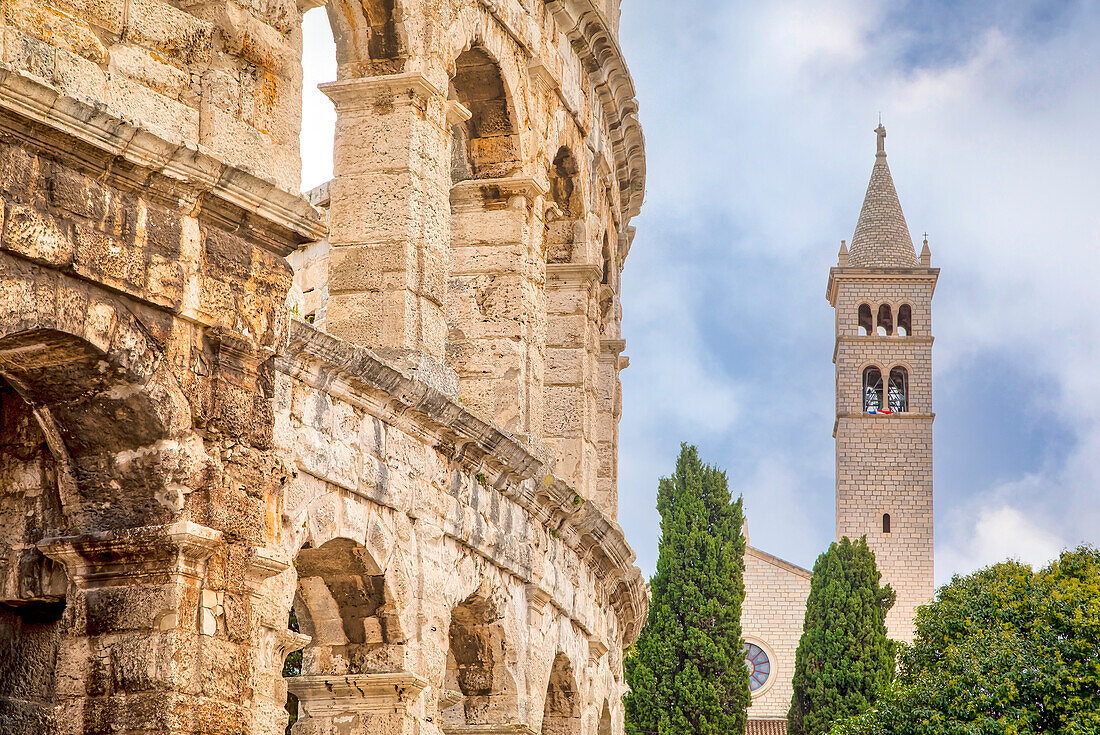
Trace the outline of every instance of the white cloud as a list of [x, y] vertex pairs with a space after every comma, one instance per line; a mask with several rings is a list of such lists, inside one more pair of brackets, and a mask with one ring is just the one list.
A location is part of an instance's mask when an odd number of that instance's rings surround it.
[[963, 534], [939, 546], [936, 565], [938, 582], [945, 583], [954, 574], [964, 574], [1007, 559], [1015, 559], [1039, 568], [1052, 561], [1065, 546], [1056, 535], [1042, 528], [1019, 509], [1005, 505], [994, 508], [981, 510], [972, 522], [967, 524]]

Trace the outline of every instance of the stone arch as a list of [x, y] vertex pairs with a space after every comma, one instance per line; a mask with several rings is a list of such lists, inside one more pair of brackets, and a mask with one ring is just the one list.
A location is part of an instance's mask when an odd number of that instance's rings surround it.
[[477, 590], [453, 608], [448, 627], [448, 649], [445, 689], [458, 692], [463, 699], [443, 713], [444, 723], [469, 725], [498, 724], [518, 721], [518, 687], [509, 670], [512, 646], [508, 640], [503, 622], [503, 603], [492, 596], [486, 583]]
[[448, 97], [459, 114], [451, 114], [452, 183], [473, 179], [491, 179], [507, 177], [517, 172], [522, 166], [515, 114], [512, 102], [500, 65], [484, 44], [475, 43], [454, 60], [455, 69], [450, 81]]
[[564, 653], [558, 652], [552, 664], [546, 693], [542, 723], [542, 735], [581, 735], [581, 702], [575, 674], [572, 664]]
[[335, 538], [318, 547], [308, 544], [300, 550], [294, 563], [299, 576], [293, 605], [302, 632], [312, 638], [303, 653], [302, 675], [345, 675], [397, 670], [403, 667], [404, 642], [407, 637], [396, 609], [397, 603], [386, 574], [365, 546], [349, 538]]
[[597, 735], [612, 735], [613, 730], [612, 717], [609, 702], [605, 700], [603, 704], [601, 714], [598, 724]]
[[201, 440], [192, 434], [191, 408], [169, 367], [133, 320], [119, 319], [109, 336], [103, 334], [97, 345], [83, 336], [47, 327], [13, 332], [0, 339], [0, 378], [26, 404], [48, 448], [56, 471], [58, 495], [65, 523], [54, 528], [77, 532], [166, 523], [184, 507], [186, 493], [198, 484], [208, 462]]
[[402, 0], [327, 0], [326, 9], [337, 50], [338, 78], [348, 79], [400, 73], [404, 68], [408, 52], [408, 32], [403, 21]]

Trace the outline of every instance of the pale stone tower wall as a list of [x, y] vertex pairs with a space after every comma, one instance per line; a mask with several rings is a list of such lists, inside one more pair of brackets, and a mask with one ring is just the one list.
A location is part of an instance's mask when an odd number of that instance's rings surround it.
[[[851, 251], [842, 246], [839, 265], [831, 270], [827, 297], [836, 310], [836, 340], [834, 358], [836, 369], [836, 538], [866, 536], [883, 578], [897, 592], [897, 602], [888, 615], [886, 624], [893, 639], [911, 641], [915, 608], [933, 599], [932, 370], [932, 333], [931, 302], [939, 270], [929, 267], [928, 245], [917, 259], [885, 159], [885, 130], [879, 127], [879, 151]], [[908, 411], [894, 414], [870, 414], [863, 409], [863, 373], [868, 366], [878, 367], [886, 383], [891, 369], [899, 366], [908, 372]], [[893, 319], [892, 334], [882, 337], [877, 331], [879, 308], [887, 304]], [[909, 334], [900, 337], [895, 327], [901, 306], [909, 306], [913, 318]], [[860, 336], [859, 309], [866, 303], [875, 321], [868, 335]], [[884, 527], [884, 516], [889, 514], [889, 531]]]

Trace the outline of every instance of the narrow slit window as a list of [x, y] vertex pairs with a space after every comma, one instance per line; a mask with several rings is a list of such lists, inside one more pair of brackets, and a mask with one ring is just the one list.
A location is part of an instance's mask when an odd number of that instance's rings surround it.
[[891, 517], [888, 513], [882, 515], [882, 531], [887, 534], [891, 532]]
[[893, 323], [891, 307], [887, 304], [883, 304], [879, 306], [877, 322], [877, 332], [879, 336], [889, 336], [893, 334]]
[[882, 375], [879, 369], [873, 366], [865, 369], [863, 375], [863, 403], [865, 412], [870, 413], [877, 413], [882, 409], [883, 387]]
[[897, 332], [899, 337], [909, 337], [912, 333], [912, 313], [910, 305], [904, 304], [899, 307], [898, 314], [898, 319]]
[[873, 332], [873, 318], [870, 305], [866, 304], [860, 304], [858, 312], [858, 332], [859, 336], [870, 336]]
[[889, 405], [889, 410], [896, 413], [908, 411], [908, 378], [907, 371], [901, 367], [895, 367], [890, 372], [888, 391]]

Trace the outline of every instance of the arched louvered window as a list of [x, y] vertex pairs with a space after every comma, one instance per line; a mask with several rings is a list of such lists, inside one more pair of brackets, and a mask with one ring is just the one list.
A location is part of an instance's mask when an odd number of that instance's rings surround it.
[[882, 519], [882, 531], [887, 534], [891, 532], [891, 518], [890, 514], [883, 514]]
[[870, 305], [866, 304], [860, 304], [858, 311], [858, 332], [859, 336], [870, 336], [873, 332], [873, 318]]
[[892, 369], [889, 376], [888, 395], [889, 410], [896, 412], [908, 412], [908, 375], [906, 369], [900, 366]]
[[887, 304], [883, 304], [879, 306], [877, 322], [877, 334], [880, 336], [889, 336], [893, 334], [893, 323], [891, 307]]
[[912, 335], [912, 311], [910, 305], [904, 304], [899, 307], [898, 316], [897, 332], [899, 337], [906, 337]]
[[872, 366], [865, 369], [863, 375], [863, 404], [865, 412], [872, 413], [877, 413], [882, 409], [883, 389], [883, 383], [881, 371], [877, 368]]

